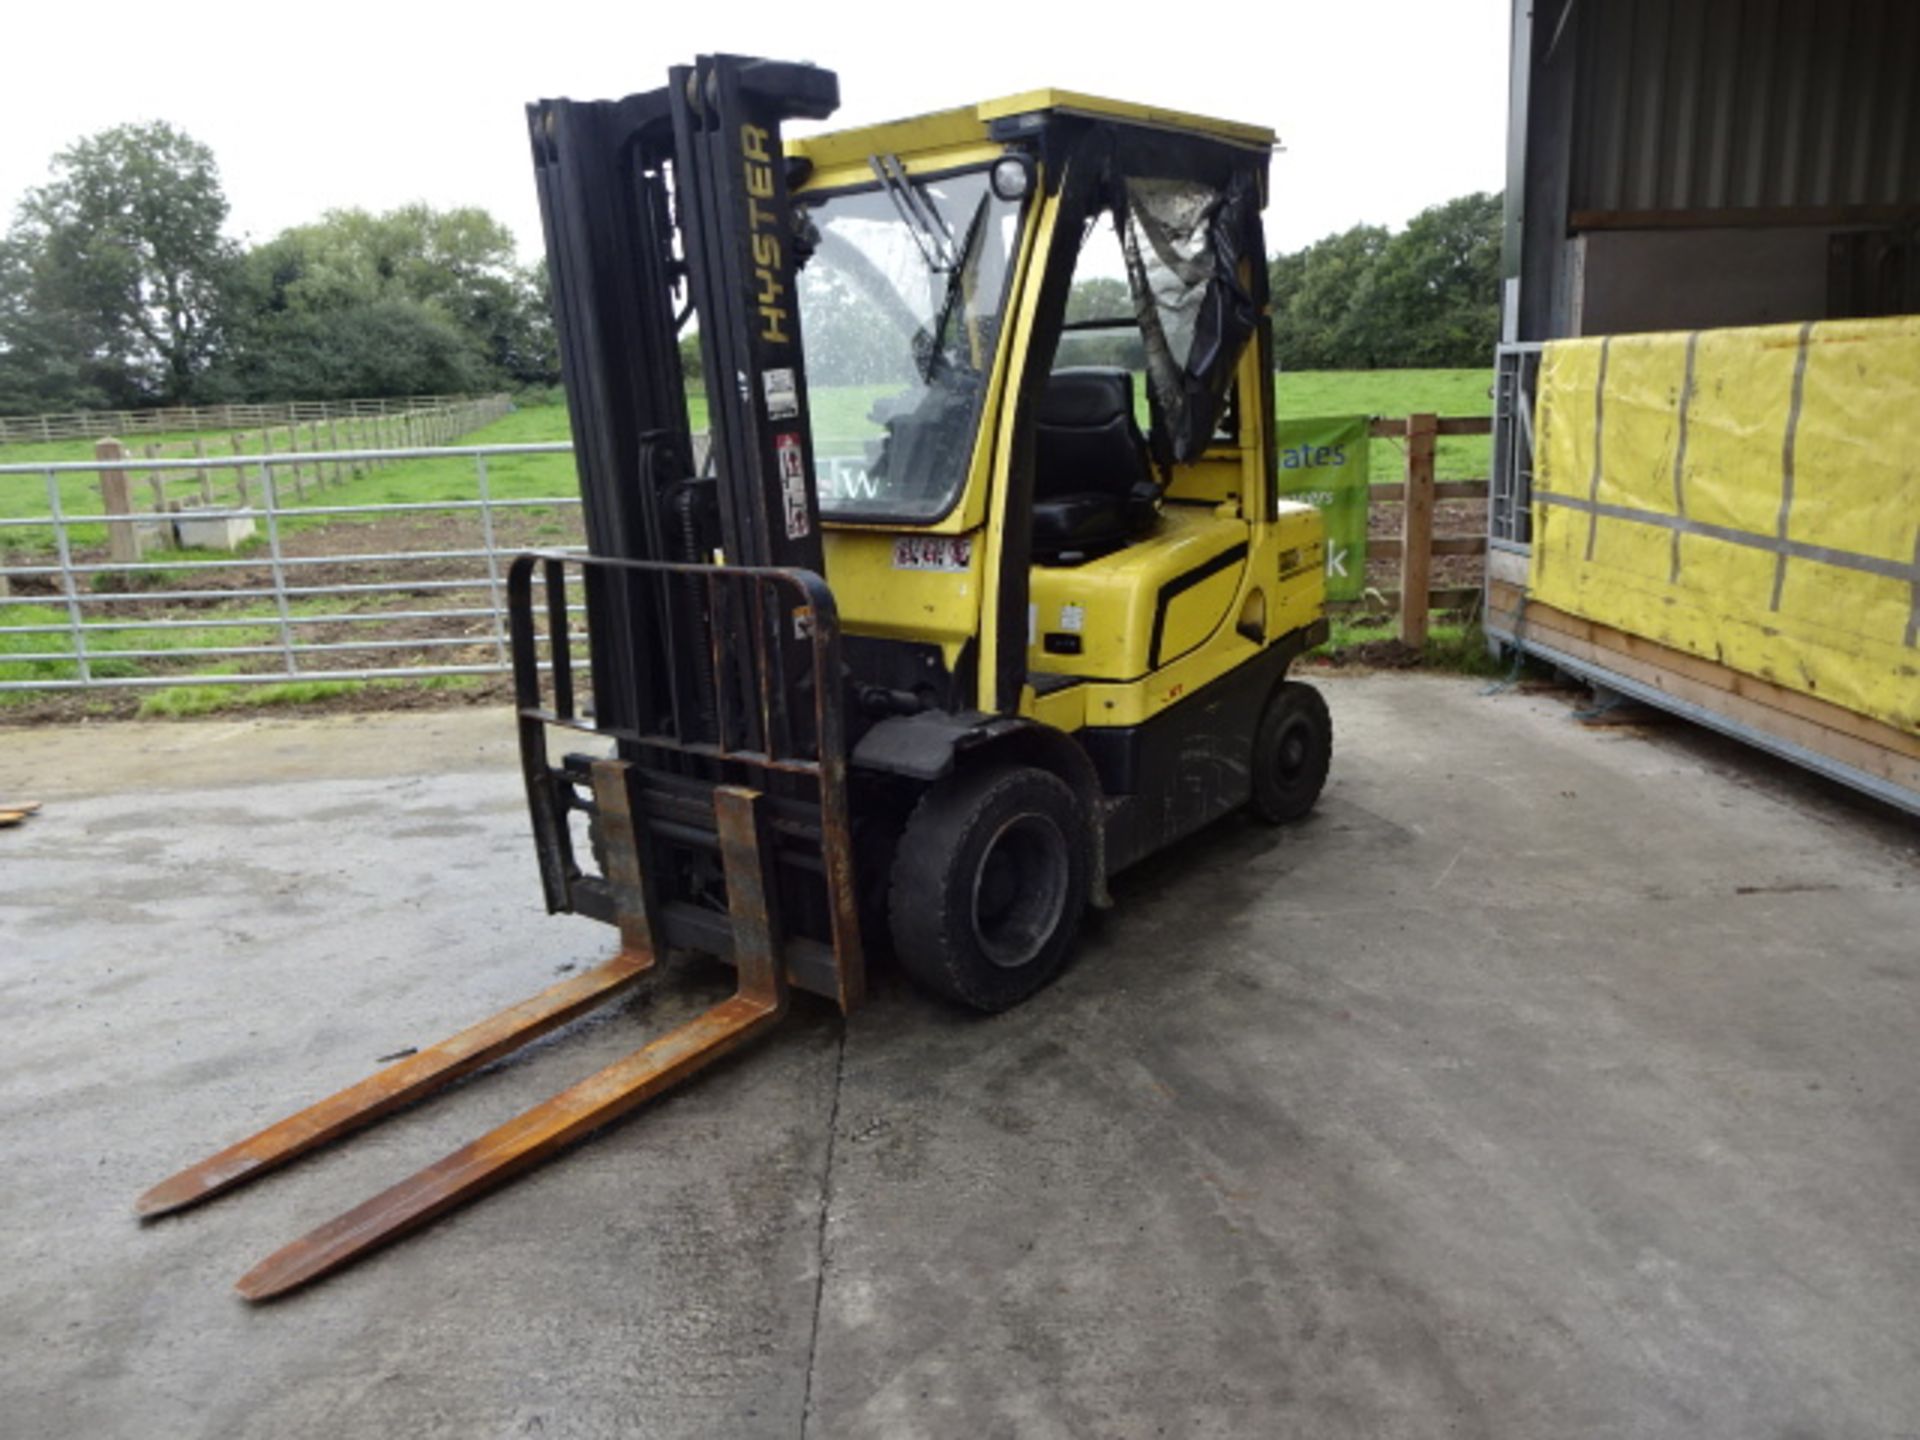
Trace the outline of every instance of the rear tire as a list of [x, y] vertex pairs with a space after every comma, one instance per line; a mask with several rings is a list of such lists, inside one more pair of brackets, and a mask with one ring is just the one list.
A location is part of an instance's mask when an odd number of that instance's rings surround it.
[[1312, 811], [1328, 776], [1332, 745], [1332, 722], [1324, 699], [1312, 685], [1287, 680], [1276, 687], [1256, 729], [1252, 761], [1252, 793], [1249, 809], [1262, 820], [1275, 825], [1299, 820]]
[[950, 777], [929, 788], [909, 817], [892, 865], [889, 889], [889, 926], [898, 962], [919, 985], [943, 998], [989, 1013], [1004, 1010], [1029, 997], [1056, 977], [1070, 958], [1090, 885], [1086, 823], [1072, 790], [1054, 774], [1033, 767], [988, 763]]

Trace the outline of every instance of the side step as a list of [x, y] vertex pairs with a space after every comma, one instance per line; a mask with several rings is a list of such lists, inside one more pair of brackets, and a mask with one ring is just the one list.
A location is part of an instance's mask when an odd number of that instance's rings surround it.
[[[526, 1170], [570, 1143], [621, 1116], [771, 1028], [785, 1012], [788, 995], [784, 967], [776, 957], [779, 928], [767, 882], [769, 859], [759, 791], [722, 785], [712, 791], [733, 935], [738, 989], [733, 997], [273, 1254], [243, 1277], [236, 1288], [248, 1300], [266, 1300], [323, 1276]], [[562, 983], [229, 1148], [149, 1190], [135, 1205], [142, 1217], [155, 1217], [194, 1205], [381, 1117], [537, 1037], [633, 984], [653, 967], [654, 949], [642, 915], [622, 915], [623, 950], [614, 960]], [[608, 795], [625, 788], [625, 762], [603, 760], [595, 765], [596, 790]], [[629, 848], [630, 817], [604, 809], [615, 854]]]

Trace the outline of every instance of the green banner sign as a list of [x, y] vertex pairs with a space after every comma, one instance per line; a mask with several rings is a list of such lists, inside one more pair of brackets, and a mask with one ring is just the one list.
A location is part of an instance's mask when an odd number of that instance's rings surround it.
[[1326, 592], [1329, 600], [1359, 599], [1364, 588], [1369, 506], [1369, 418], [1349, 417], [1281, 419], [1277, 426], [1279, 492], [1282, 498], [1314, 504], [1322, 513], [1326, 534]]

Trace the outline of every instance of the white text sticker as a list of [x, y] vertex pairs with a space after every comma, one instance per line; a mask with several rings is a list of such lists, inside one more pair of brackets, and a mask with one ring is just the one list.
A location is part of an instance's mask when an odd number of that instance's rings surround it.
[[796, 418], [799, 412], [798, 396], [793, 368], [771, 368], [762, 375], [768, 419], [774, 421]]

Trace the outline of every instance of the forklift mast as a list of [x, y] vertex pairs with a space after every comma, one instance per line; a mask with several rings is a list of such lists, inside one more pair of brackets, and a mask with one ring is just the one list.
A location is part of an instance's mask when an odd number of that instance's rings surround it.
[[[591, 556], [612, 560], [824, 570], [795, 279], [796, 263], [779, 127], [788, 119], [828, 117], [839, 104], [835, 73], [812, 66], [716, 55], [670, 70], [667, 87], [617, 101], [543, 101], [528, 107], [536, 177], [542, 207], [556, 322]], [[654, 624], [612, 603], [611, 588], [588, 572], [589, 635], [597, 720], [607, 730], [671, 728], [660, 708], [665, 686], [691, 684], [674, 661], [704, 650], [682, 626]], [[705, 478], [698, 478], [678, 341], [688, 319], [697, 320], [711, 439]], [[726, 649], [738, 654], [747, 637], [732, 635]], [[664, 594], [659, 618], [676, 617]]]

